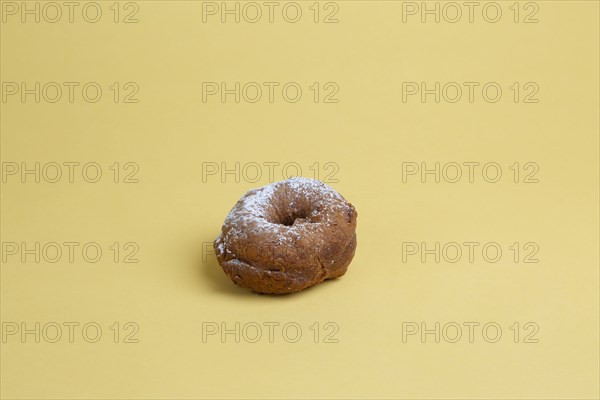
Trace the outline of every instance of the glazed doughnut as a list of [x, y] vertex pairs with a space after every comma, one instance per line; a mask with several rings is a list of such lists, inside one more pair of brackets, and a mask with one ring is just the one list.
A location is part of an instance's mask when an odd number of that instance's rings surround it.
[[282, 294], [296, 292], [326, 280], [344, 275], [355, 253], [357, 213], [354, 207], [331, 187], [317, 180], [296, 177], [248, 191], [234, 206], [225, 220], [221, 232], [214, 243], [217, 260], [227, 275], [238, 285], [259, 293]]

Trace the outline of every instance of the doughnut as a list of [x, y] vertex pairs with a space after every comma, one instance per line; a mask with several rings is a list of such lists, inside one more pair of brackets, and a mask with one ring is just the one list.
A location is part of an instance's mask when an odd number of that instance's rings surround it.
[[300, 177], [295, 177], [249, 191], [236, 203], [224, 221], [221, 232], [214, 242], [215, 253], [220, 266], [234, 283], [258, 293], [277, 294], [294, 293], [324, 281], [344, 275], [355, 254], [357, 214], [356, 209], [331, 187], [317, 180]]

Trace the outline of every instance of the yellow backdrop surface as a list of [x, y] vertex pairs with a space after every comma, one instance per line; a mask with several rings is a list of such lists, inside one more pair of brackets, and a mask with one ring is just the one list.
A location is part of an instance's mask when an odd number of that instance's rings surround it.
[[[249, 2], [153, 1], [39, 2], [1, 1], [1, 136], [2, 178], [1, 205], [1, 394], [4, 399], [59, 398], [401, 398], [590, 399], [599, 397], [598, 267], [599, 7], [598, 1], [464, 2], [344, 1]], [[233, 285], [217, 264], [211, 245], [230, 209], [245, 191], [294, 175], [321, 179], [343, 194], [358, 209], [357, 253], [345, 276], [293, 295], [278, 297], [257, 295]]]

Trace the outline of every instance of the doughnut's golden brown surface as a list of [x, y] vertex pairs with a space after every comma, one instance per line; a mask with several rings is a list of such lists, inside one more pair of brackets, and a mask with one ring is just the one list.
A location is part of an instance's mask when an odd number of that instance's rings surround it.
[[326, 280], [343, 276], [355, 253], [357, 213], [353, 206], [331, 187], [319, 181], [306, 178], [291, 178], [249, 191], [236, 203], [223, 224], [222, 231], [214, 243], [217, 259], [226, 274], [238, 285], [260, 293], [283, 294], [296, 292]]

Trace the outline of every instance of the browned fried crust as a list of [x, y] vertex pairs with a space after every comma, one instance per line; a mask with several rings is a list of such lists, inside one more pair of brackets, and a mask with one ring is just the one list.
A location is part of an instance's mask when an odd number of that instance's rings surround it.
[[294, 178], [247, 192], [236, 204], [225, 221], [221, 233], [214, 242], [215, 251], [219, 263], [230, 278], [238, 285], [260, 293], [282, 294], [296, 292], [326, 280], [342, 276], [353, 258], [356, 246], [356, 223], [357, 213], [353, 206], [330, 187], [318, 181], [305, 178]]

